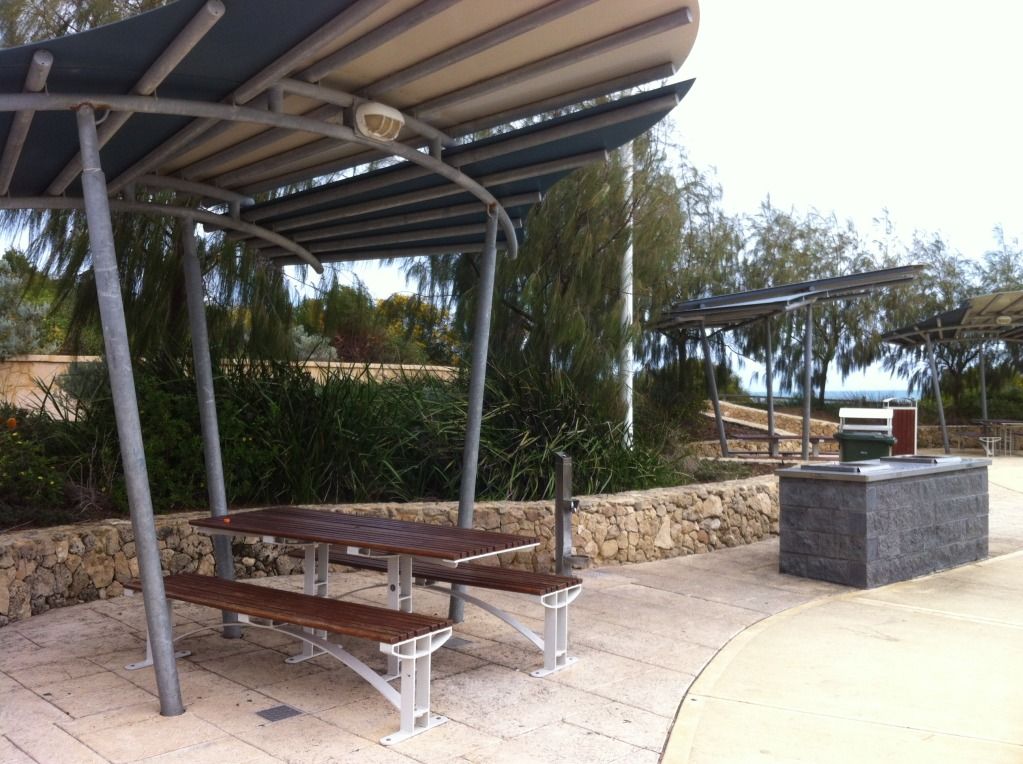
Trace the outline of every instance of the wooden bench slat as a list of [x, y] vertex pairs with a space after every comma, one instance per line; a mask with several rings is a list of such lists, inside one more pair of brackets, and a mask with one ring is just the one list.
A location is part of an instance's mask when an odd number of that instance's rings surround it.
[[[580, 578], [476, 564], [466, 563], [453, 567], [416, 559], [413, 564], [412, 575], [415, 577], [524, 594], [542, 595], [581, 584]], [[338, 551], [331, 551], [329, 558], [330, 563], [371, 570], [387, 571], [387, 562], [385, 558], [348, 554]], [[301, 556], [302, 552], [294, 552], [292, 556]]]
[[[387, 644], [394, 644], [454, 625], [451, 621], [435, 617], [321, 597], [196, 574], [183, 573], [164, 577], [164, 586], [167, 598], [185, 601], [210, 607], [376, 641]], [[124, 584], [128, 589], [141, 590], [141, 582], [136, 580]]]

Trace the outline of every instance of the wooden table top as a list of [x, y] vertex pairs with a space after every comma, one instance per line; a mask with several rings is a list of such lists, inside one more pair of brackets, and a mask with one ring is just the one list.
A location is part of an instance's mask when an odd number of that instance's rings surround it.
[[234, 513], [224, 517], [214, 517], [191, 520], [191, 525], [211, 531], [236, 535], [268, 536], [300, 542], [314, 542], [353, 547], [391, 554], [404, 554], [455, 561], [478, 558], [515, 550], [523, 550], [538, 546], [537, 538], [472, 529], [397, 520], [366, 515], [348, 514], [296, 507], [281, 506], [259, 510]]

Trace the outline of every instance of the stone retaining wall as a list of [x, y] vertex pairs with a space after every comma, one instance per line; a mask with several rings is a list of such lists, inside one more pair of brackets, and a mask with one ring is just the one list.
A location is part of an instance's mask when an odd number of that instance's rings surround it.
[[[722, 416], [727, 419], [740, 420], [744, 422], [759, 425], [766, 431], [767, 425], [767, 410], [721, 401]], [[775, 422], [776, 430], [799, 435], [802, 431], [802, 417], [775, 412]], [[838, 429], [837, 423], [819, 419], [810, 419], [811, 435], [832, 436]], [[713, 410], [709, 409], [712, 417]]]
[[[746, 480], [584, 497], [573, 522], [576, 553], [588, 555], [596, 566], [646, 561], [703, 552], [750, 543], [778, 533], [778, 479], [769, 475]], [[123, 594], [123, 583], [139, 575], [132, 530], [128, 520], [111, 520], [5, 534], [0, 540], [0, 626], [53, 608]], [[552, 570], [554, 554], [553, 502], [483, 502], [477, 505], [474, 522], [477, 528], [540, 537], [541, 545], [535, 553], [519, 553], [501, 564], [540, 570]], [[156, 517], [160, 554], [165, 572], [193, 571], [212, 575], [215, 562], [210, 538], [189, 526], [188, 521], [204, 513], [187, 513]], [[301, 563], [283, 553], [283, 548], [248, 538], [233, 543], [237, 577], [241, 578], [294, 573]], [[457, 503], [433, 503], [337, 505], [322, 508], [341, 512], [362, 513], [442, 524], [455, 524]]]

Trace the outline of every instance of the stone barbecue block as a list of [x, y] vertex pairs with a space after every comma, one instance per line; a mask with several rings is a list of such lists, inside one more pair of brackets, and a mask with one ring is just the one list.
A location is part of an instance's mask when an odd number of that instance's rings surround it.
[[988, 555], [988, 510], [987, 459], [911, 456], [826, 465], [808, 465], [778, 470], [780, 515], [780, 572], [868, 589], [982, 559]]

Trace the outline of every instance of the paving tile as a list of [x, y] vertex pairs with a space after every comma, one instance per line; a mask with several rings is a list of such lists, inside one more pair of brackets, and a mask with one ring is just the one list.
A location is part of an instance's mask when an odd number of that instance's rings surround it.
[[203, 720], [212, 724], [230, 734], [245, 738], [250, 730], [269, 724], [267, 720], [259, 716], [257, 713], [282, 704], [279, 700], [252, 690], [241, 690], [233, 693], [222, 694], [198, 700], [186, 706], [187, 712]]
[[[103, 764], [106, 760], [53, 723], [45, 726], [29, 728], [7, 734], [11, 741], [36, 761], [45, 764], [64, 762], [71, 764]], [[0, 752], [0, 761], [9, 761]]]
[[348, 668], [341, 668], [330, 671], [321, 671], [261, 687], [261, 692], [285, 704], [307, 713], [316, 713], [338, 705], [346, 704], [355, 700], [364, 701], [377, 693], [369, 684]]
[[[227, 694], [232, 694], [245, 690], [244, 686], [227, 678], [192, 666], [189, 670], [179, 670], [179, 684], [183, 702], [186, 708], [197, 702]], [[137, 686], [158, 697], [158, 690], [154, 671], [148, 668], [136, 671], [124, 671], [120, 674]], [[179, 665], [187, 665], [186, 661], [178, 661]]]
[[[453, 720], [394, 746], [392, 750], [397, 751], [418, 761], [431, 762], [445, 762], [483, 745], [499, 742], [500, 738], [489, 734], [477, 725], [469, 725]], [[398, 728], [400, 722], [397, 709], [378, 695], [362, 701], [357, 701], [338, 706], [317, 714], [318, 718], [358, 736], [366, 741], [375, 743]], [[433, 713], [444, 715], [444, 711], [436, 706], [436, 696], [430, 706]]]
[[101, 756], [116, 764], [144, 759], [197, 745], [201, 743], [225, 737], [222, 731], [187, 712], [173, 717], [163, 717], [154, 708], [147, 717], [104, 729], [73, 733], [84, 744]]
[[[367, 741], [313, 716], [301, 715], [256, 728], [247, 733], [245, 741], [269, 754], [290, 762], [303, 762], [358, 761], [351, 753], [366, 746]], [[391, 731], [397, 729], [397, 723]]]
[[103, 672], [44, 686], [38, 689], [39, 695], [71, 716], [78, 718], [111, 709], [143, 703], [155, 696], [111, 672]]
[[0, 734], [11, 734], [29, 728], [45, 726], [50, 723], [67, 721], [71, 719], [69, 715], [31, 690], [19, 688], [4, 694], [0, 707]]
[[[203, 661], [201, 665], [205, 670], [214, 672], [251, 689], [257, 689], [325, 670], [321, 667], [310, 662], [291, 664], [285, 662], [286, 654], [265, 648], [260, 648], [256, 650]], [[237, 640], [219, 640], [231, 642]]]
[[14, 670], [9, 673], [12, 678], [25, 687], [33, 689], [59, 682], [70, 681], [94, 674], [101, 673], [104, 669], [89, 659], [78, 657]]
[[565, 718], [566, 722], [623, 742], [658, 753], [660, 752], [669, 732], [672, 719], [649, 712], [633, 706], [615, 702], [611, 702], [592, 713], [580, 714], [570, 714]]
[[[572, 724], [561, 722], [540, 727], [531, 731], [526, 737], [536, 741], [552, 754], [550, 761], [583, 761], [589, 764], [604, 764], [622, 759], [631, 760], [641, 749], [615, 738]], [[517, 750], [524, 742], [527, 752], [531, 743], [516, 738], [509, 742], [509, 747], [514, 746]]]
[[280, 759], [236, 738], [222, 738], [189, 746], [145, 759], [146, 764], [276, 764]]
[[6, 673], [0, 672], [0, 695], [17, 689], [21, 689], [24, 687], [20, 683]]
[[5, 737], [0, 736], [0, 760], [6, 764], [39, 764], [37, 762], [17, 747]]
[[692, 675], [658, 669], [654, 669], [644, 673], [628, 676], [594, 689], [594, 693], [603, 697], [650, 712], [659, 716], [670, 719], [674, 717], [682, 699], [694, 680]]

